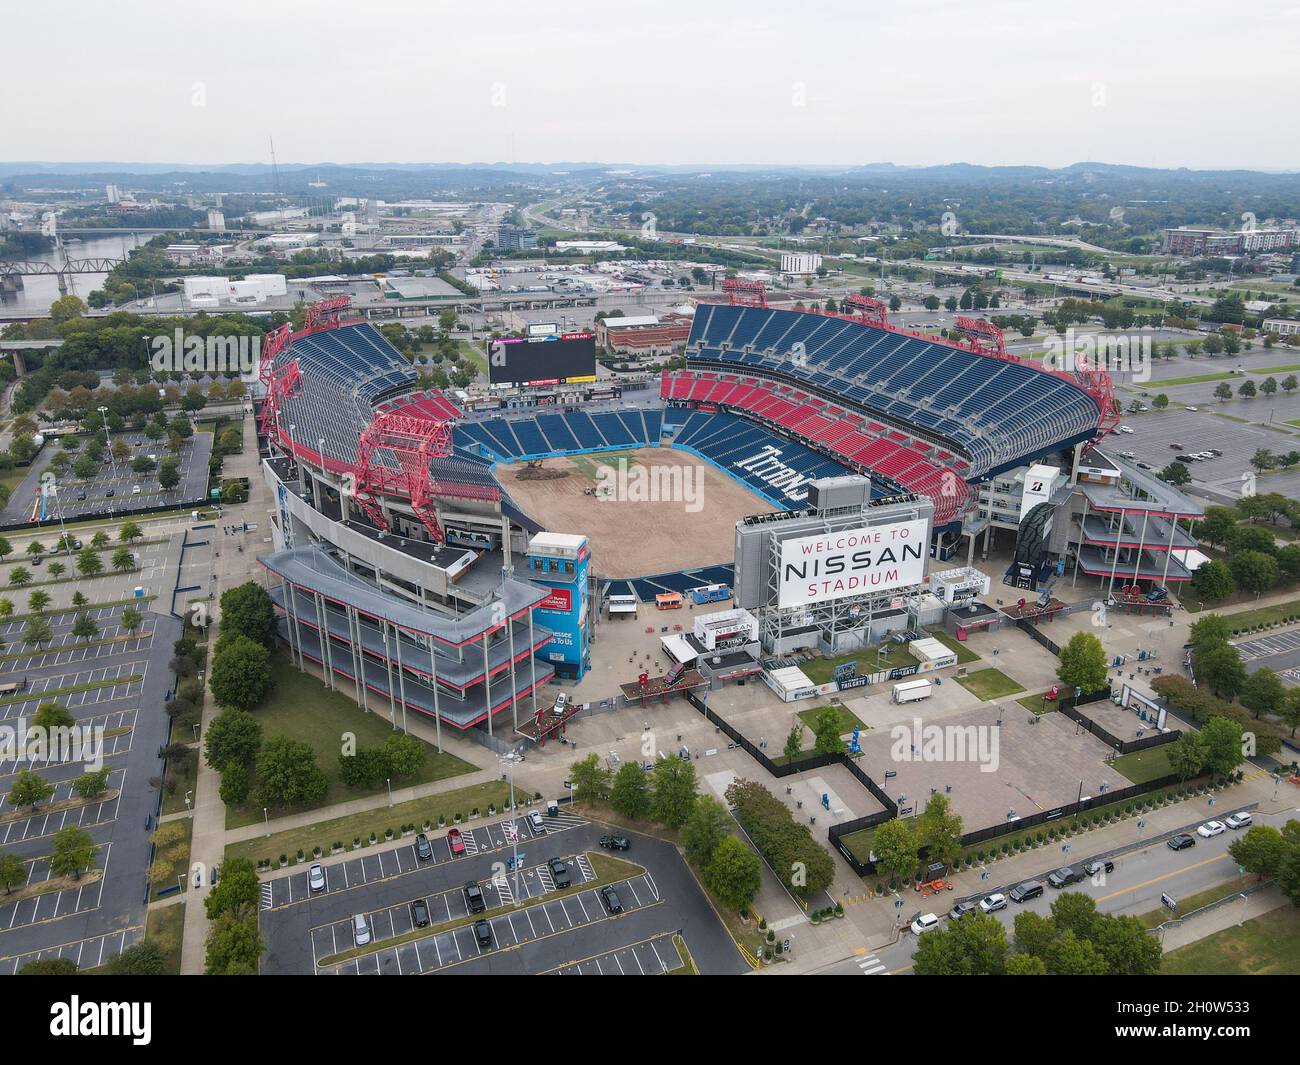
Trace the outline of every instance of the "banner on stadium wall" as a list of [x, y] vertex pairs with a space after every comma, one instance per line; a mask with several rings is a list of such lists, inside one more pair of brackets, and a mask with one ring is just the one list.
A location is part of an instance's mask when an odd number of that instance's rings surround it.
[[928, 523], [924, 518], [791, 539], [781, 542], [778, 582], [778, 606], [782, 608], [823, 603], [845, 598], [921, 584], [924, 578], [928, 546]]

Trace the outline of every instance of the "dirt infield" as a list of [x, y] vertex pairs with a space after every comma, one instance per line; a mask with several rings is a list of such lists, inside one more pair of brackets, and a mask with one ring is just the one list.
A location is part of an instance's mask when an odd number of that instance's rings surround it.
[[[732, 561], [735, 522], [746, 515], [771, 512], [773, 508], [737, 482], [690, 454], [666, 448], [645, 448], [633, 450], [547, 459], [542, 466], [567, 473], [566, 477], [543, 480], [520, 479], [524, 464], [499, 465], [496, 475], [518, 505], [549, 531], [586, 534], [591, 541], [594, 571], [609, 577], [633, 577]], [[607, 488], [609, 499], [584, 494], [584, 489]]]

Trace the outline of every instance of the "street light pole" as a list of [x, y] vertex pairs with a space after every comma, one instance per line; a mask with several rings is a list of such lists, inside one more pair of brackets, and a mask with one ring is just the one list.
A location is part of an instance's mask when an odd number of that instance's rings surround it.
[[515, 797], [512, 772], [508, 770], [503, 773], [503, 778], [508, 781], [510, 790], [511, 823], [513, 827], [512, 838], [512, 863], [514, 874], [514, 905], [519, 906], [520, 897], [518, 841], [519, 833], [515, 805]]

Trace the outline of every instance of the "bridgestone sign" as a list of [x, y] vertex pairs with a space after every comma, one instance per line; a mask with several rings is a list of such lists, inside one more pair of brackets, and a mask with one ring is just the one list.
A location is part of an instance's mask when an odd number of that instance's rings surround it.
[[778, 583], [778, 606], [782, 608], [822, 603], [917, 585], [923, 582], [928, 549], [927, 536], [928, 521], [921, 519], [790, 539], [781, 543]]

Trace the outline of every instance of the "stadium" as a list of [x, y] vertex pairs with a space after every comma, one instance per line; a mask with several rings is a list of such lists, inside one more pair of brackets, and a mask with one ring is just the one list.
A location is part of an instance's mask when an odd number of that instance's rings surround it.
[[[1103, 373], [1052, 371], [1007, 353], [994, 326], [960, 318], [961, 338], [941, 339], [892, 326], [882, 303], [855, 295], [841, 313], [772, 309], [760, 284], [728, 280], [725, 303], [699, 303], [686, 346], [685, 368], [663, 373], [655, 391], [592, 387], [596, 371], [566, 346], [559, 372], [545, 360], [556, 347], [513, 343], [512, 368], [492, 374], [518, 383], [508, 406], [471, 410], [421, 383], [417, 370], [368, 323], [350, 317], [346, 296], [314, 304], [301, 331], [281, 326], [264, 343], [259, 416], [267, 479], [277, 497], [272, 552], [259, 559], [282, 615], [280, 631], [298, 657], [356, 684], [359, 697], [431, 716], [441, 726], [496, 737], [494, 718], [507, 711], [512, 729], [537, 712], [538, 689], [559, 676], [579, 681], [590, 664], [590, 644], [604, 597], [654, 597], [735, 584], [730, 531], [754, 513], [808, 513], [816, 482], [855, 475], [869, 479], [869, 504], [923, 502], [930, 556], [948, 559], [964, 535], [971, 553], [982, 524], [973, 521], [978, 485], [1038, 460], [1091, 446], [1117, 423], [1109, 376]], [[655, 526], [651, 509], [611, 521], [581, 477], [570, 477], [563, 509], [555, 510], [519, 474], [548, 461], [580, 473], [583, 455], [620, 455], [637, 461], [675, 451], [704, 462], [727, 506], [698, 528], [679, 506], [669, 525]]]

